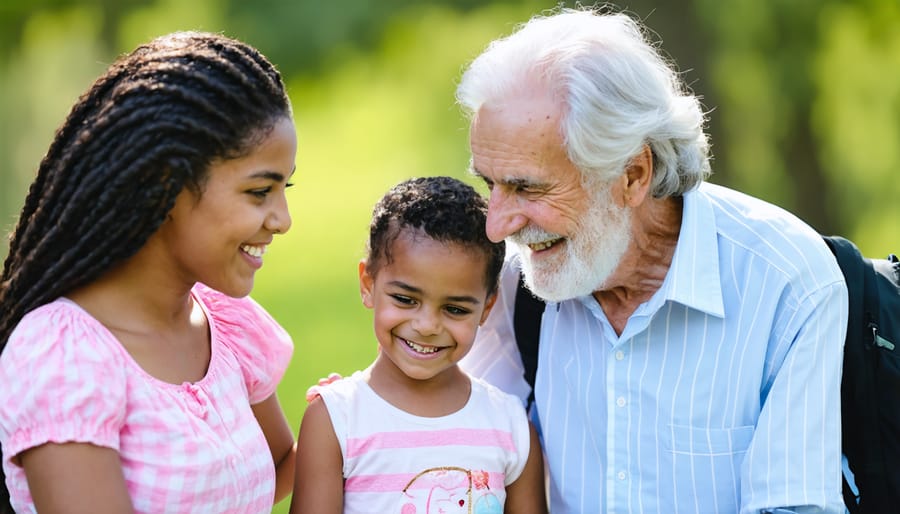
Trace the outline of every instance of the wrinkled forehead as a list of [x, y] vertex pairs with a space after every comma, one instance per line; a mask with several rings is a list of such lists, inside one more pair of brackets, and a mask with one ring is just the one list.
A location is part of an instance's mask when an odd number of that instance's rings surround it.
[[536, 171], [552, 165], [557, 166], [567, 159], [564, 141], [560, 131], [561, 109], [559, 104], [546, 97], [531, 98], [523, 97], [509, 99], [493, 104], [485, 104], [472, 120], [470, 131], [471, 168], [476, 175], [498, 182], [518, 176], [517, 172]]
[[564, 102], [560, 97], [545, 87], [536, 84], [523, 86], [510, 91], [503, 96], [485, 100], [474, 114], [472, 120], [472, 127], [491, 125], [497, 122], [501, 122], [511, 126], [526, 126], [537, 123], [554, 122], [557, 126], [564, 112]]

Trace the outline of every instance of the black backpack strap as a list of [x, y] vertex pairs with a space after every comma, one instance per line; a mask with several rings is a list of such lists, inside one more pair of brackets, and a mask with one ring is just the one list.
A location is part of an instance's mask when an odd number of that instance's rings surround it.
[[900, 503], [900, 350], [896, 347], [900, 341], [900, 267], [895, 255], [891, 255], [886, 259], [863, 259], [866, 271], [863, 298], [865, 346], [870, 362], [869, 371], [872, 375], [874, 386], [870, 393], [875, 410], [877, 440], [865, 442], [872, 460], [868, 467], [872, 475], [867, 484], [868, 488], [859, 487], [861, 512], [896, 512]]
[[541, 321], [545, 305], [543, 301], [533, 295], [524, 284], [524, 279], [520, 274], [515, 299], [513, 320], [515, 337], [525, 371], [523, 376], [531, 388], [526, 408], [529, 410], [534, 400], [534, 387], [538, 358], [539, 340]]
[[[877, 366], [876, 357], [871, 348], [872, 342], [869, 337], [867, 312], [871, 312], [871, 302], [877, 302], [871, 282], [875, 272], [870, 261], [864, 258], [857, 247], [852, 242], [837, 236], [823, 237], [834, 254], [846, 281], [849, 303], [847, 330], [844, 347], [843, 370], [841, 389], [842, 449], [847, 457], [863, 502], [871, 504], [881, 501], [885, 494], [883, 483], [885, 468], [880, 427], [878, 398], [875, 371]], [[845, 505], [851, 513], [863, 511], [844, 478], [844, 493]]]

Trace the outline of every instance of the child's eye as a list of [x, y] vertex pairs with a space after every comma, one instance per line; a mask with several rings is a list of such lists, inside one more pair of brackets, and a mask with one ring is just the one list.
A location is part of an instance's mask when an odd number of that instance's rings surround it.
[[396, 294], [392, 294], [391, 297], [393, 299], [397, 302], [406, 305], [411, 305], [415, 304], [415, 300], [409, 297], [402, 295]]
[[451, 315], [460, 316], [466, 315], [471, 313], [471, 310], [460, 307], [450, 305], [445, 308], [447, 312], [451, 314]]

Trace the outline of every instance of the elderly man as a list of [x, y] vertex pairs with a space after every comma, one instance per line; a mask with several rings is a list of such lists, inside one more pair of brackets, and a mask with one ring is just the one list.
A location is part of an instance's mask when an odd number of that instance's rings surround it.
[[534, 18], [510, 36], [492, 43], [465, 71], [456, 94], [471, 119], [472, 170], [486, 182], [489, 192], [488, 237], [511, 243], [498, 300], [464, 365], [468, 371], [524, 398], [529, 394], [513, 333], [512, 314], [520, 269], [531, 292], [548, 302], [541, 324], [534, 413], [540, 428], [549, 471], [551, 504], [553, 514], [615, 512], [675, 513], [842, 512], [839, 390], [848, 293], [832, 254], [815, 231], [793, 215], [760, 200], [704, 181], [710, 169], [703, 114], [697, 98], [687, 92], [676, 74], [643, 35], [643, 28], [629, 16], [566, 9]]

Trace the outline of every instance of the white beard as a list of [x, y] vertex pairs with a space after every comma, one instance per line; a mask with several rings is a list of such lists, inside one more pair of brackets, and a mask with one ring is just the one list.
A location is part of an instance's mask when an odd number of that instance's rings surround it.
[[508, 242], [518, 247], [522, 258], [522, 269], [527, 287], [537, 296], [545, 300], [557, 302], [591, 294], [600, 289], [617, 267], [631, 240], [630, 223], [630, 209], [626, 207], [619, 208], [611, 201], [610, 186], [600, 188], [592, 197], [592, 206], [585, 214], [572, 236], [565, 239], [565, 252], [551, 257], [541, 256], [536, 259], [527, 244], [550, 240], [560, 236], [529, 225], [508, 238]]

